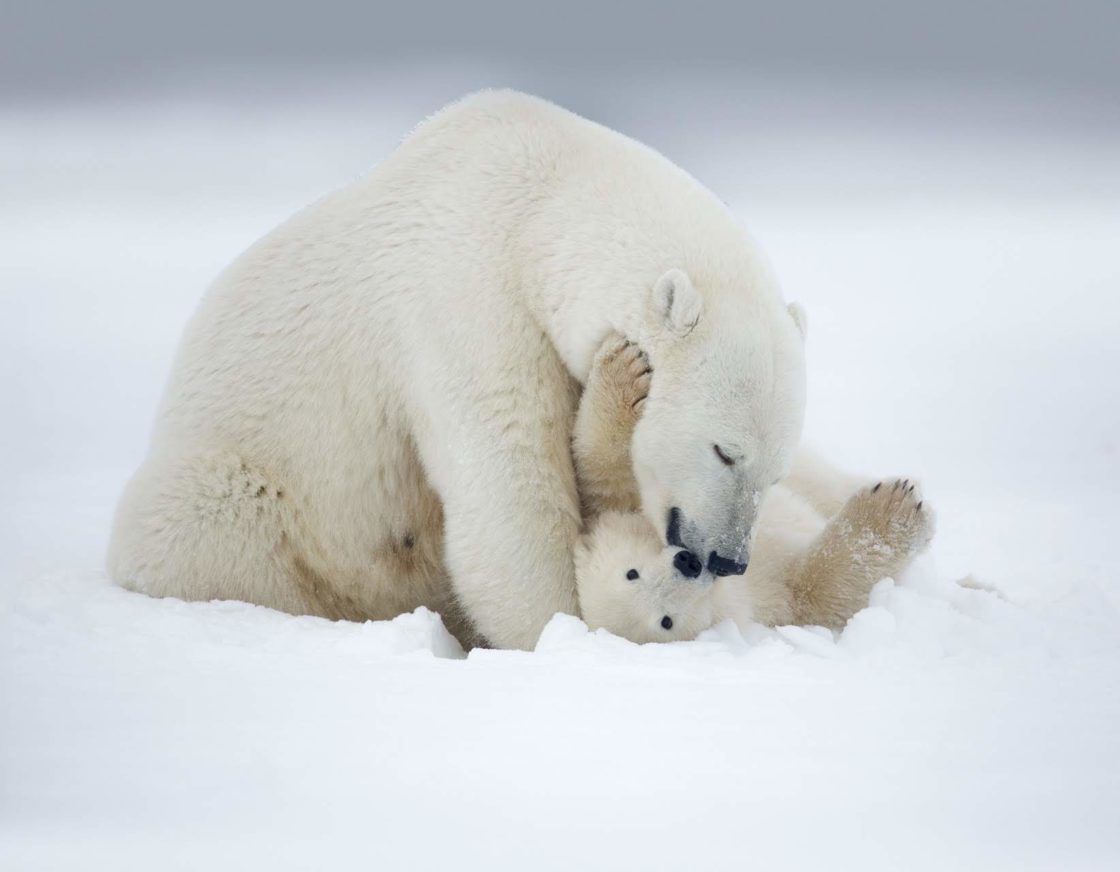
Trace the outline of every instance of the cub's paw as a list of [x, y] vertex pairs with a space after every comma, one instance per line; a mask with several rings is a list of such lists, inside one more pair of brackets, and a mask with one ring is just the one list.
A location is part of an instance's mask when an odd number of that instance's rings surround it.
[[637, 418], [648, 395], [652, 376], [652, 371], [646, 354], [634, 343], [617, 334], [606, 340], [596, 355], [586, 389], [600, 392], [601, 401], [616, 407], [614, 411], [623, 416]]
[[919, 553], [927, 548], [935, 531], [935, 518], [931, 506], [923, 499], [917, 484], [908, 478], [878, 482], [861, 490], [849, 498], [841, 513], [859, 542], [875, 548], [885, 556], [899, 557]]

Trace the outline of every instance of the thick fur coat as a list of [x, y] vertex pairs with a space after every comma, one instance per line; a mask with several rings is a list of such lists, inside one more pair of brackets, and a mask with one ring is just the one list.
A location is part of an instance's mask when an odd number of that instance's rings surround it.
[[[471, 96], [427, 120], [376, 170], [300, 212], [252, 246], [217, 278], [186, 330], [157, 417], [149, 453], [120, 500], [109, 552], [110, 573], [121, 585], [156, 596], [241, 599], [291, 612], [357, 619], [384, 619], [423, 604], [441, 612], [458, 635], [503, 647], [531, 647], [552, 613], [577, 611], [573, 556], [581, 515], [569, 443], [581, 385], [604, 338], [615, 331], [639, 340], [660, 372], [634, 440], [633, 460], [643, 512], [664, 539], [675, 508], [674, 536], [733, 571], [747, 563], [746, 545], [761, 493], [787, 468], [799, 434], [805, 397], [802, 338], [761, 255], [717, 199], [666, 159], [638, 143], [533, 97], [498, 91]], [[715, 443], [734, 454], [739, 468], [728, 472], [712, 453]]]
[[751, 563], [744, 576], [720, 577], [710, 572], [689, 552], [665, 545], [639, 510], [639, 495], [628, 458], [635, 428], [643, 415], [649, 392], [659, 378], [638, 346], [621, 336], [608, 339], [596, 356], [580, 405], [573, 440], [573, 452], [587, 526], [576, 547], [577, 582], [582, 618], [593, 628], [604, 628], [637, 642], [688, 640], [717, 621], [730, 618], [744, 627], [754, 621], [770, 625], [807, 624], [839, 629], [867, 603], [872, 586], [882, 578], [899, 574], [931, 542], [935, 517], [914, 482], [906, 479], [870, 483], [844, 474], [808, 451], [799, 451], [789, 475], [768, 491], [755, 524]]

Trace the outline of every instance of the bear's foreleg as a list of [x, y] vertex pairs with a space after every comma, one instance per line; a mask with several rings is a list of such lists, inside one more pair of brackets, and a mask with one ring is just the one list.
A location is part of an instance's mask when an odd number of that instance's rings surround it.
[[572, 440], [572, 448], [584, 521], [588, 523], [605, 510], [631, 512], [640, 510], [640, 497], [632, 469], [630, 449], [633, 431], [648, 393], [652, 373], [646, 356], [635, 344], [616, 334], [606, 340], [597, 353], [581, 398]]
[[439, 369], [431, 378], [442, 386], [443, 403], [430, 405], [431, 425], [418, 428], [418, 446], [430, 482], [442, 501], [444, 516], [444, 561], [458, 602], [478, 633], [493, 647], [532, 649], [547, 621], [557, 612], [578, 614], [573, 553], [581, 522], [571, 448], [578, 387], [544, 337], [527, 332], [526, 345], [515, 354], [475, 355], [476, 369]]

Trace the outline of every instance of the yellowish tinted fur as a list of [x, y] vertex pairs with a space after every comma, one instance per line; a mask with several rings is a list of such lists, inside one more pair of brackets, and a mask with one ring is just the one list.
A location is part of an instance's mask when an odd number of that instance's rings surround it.
[[[870, 589], [880, 578], [897, 575], [932, 539], [934, 516], [913, 481], [901, 480], [869, 484], [836, 471], [818, 457], [802, 451], [785, 481], [771, 489], [760, 513], [751, 563], [746, 576], [719, 579], [703, 584], [681, 578], [679, 583], [698, 593], [680, 600], [715, 617], [766, 623], [819, 625], [839, 629], [867, 603]], [[630, 472], [628, 446], [651, 380], [655, 377], [639, 348], [619, 336], [611, 336], [598, 352], [577, 413], [573, 450], [586, 529], [577, 553], [577, 578], [586, 620], [595, 625], [599, 616], [586, 613], [607, 599], [599, 596], [624, 564], [650, 561], [658, 549], [657, 534], [648, 524], [621, 524], [615, 513], [639, 511], [638, 494]], [[617, 621], [618, 597], [612, 598], [612, 628], [625, 633], [630, 625]], [[666, 638], [681, 638], [680, 629], [695, 623], [678, 613], [675, 628]], [[608, 570], [611, 578], [588, 577]], [[664, 571], [658, 572], [658, 584], [664, 588]], [[601, 515], [608, 535], [598, 528]], [[650, 638], [643, 628], [639, 642]]]

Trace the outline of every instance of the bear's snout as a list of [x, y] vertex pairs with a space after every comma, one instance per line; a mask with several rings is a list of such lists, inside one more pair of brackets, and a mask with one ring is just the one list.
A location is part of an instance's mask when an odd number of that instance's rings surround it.
[[687, 578], [698, 578], [703, 569], [703, 565], [697, 556], [691, 552], [686, 550], [681, 550], [674, 557], [674, 567], [680, 574]]

